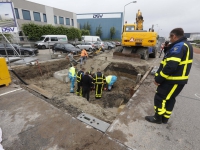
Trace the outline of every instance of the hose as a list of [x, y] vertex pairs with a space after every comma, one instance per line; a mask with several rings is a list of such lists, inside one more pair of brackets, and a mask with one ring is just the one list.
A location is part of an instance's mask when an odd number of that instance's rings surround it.
[[23, 84], [28, 85], [23, 79], [18, 76], [18, 75], [14, 70], [10, 69], [11, 73], [12, 71], [13, 73]]

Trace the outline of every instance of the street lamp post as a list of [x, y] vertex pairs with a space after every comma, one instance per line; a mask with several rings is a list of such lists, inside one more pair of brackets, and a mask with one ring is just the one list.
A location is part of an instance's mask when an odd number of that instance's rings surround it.
[[122, 30], [123, 28], [124, 21], [125, 15], [125, 6], [126, 6], [132, 3], [136, 3], [138, 1], [133, 1], [129, 3], [124, 6], [123, 21], [122, 22]]

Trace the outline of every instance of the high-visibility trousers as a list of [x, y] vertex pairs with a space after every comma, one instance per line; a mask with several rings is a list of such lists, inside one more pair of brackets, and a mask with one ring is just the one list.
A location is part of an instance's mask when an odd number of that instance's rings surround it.
[[80, 86], [80, 82], [77, 82], [77, 89], [76, 93], [78, 96], [82, 96], [82, 90]]
[[184, 83], [183, 85], [177, 84], [167, 84], [165, 83], [158, 86], [157, 89], [154, 99], [154, 105], [155, 113], [162, 116], [163, 119], [168, 120], [170, 117], [176, 101], [176, 99], [175, 99], [182, 90], [184, 86]]
[[103, 85], [104, 84], [95, 84], [95, 98], [101, 98], [102, 97]]

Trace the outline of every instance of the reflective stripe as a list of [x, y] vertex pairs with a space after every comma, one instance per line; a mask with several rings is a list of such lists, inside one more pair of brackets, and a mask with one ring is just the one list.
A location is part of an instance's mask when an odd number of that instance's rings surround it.
[[167, 58], [166, 61], [172, 61], [181, 62], [181, 59], [176, 57], [169, 57], [171, 58]]
[[158, 76], [158, 73], [156, 73], [155, 76]]
[[188, 64], [193, 62], [193, 60], [189, 60], [187, 61], [183, 61], [179, 63], [179, 65]]
[[170, 111], [166, 111], [166, 114], [171, 115], [173, 113]]
[[178, 84], [175, 84], [168, 95], [167, 96], [166, 100], [169, 100], [174, 92], [178, 86]]
[[164, 117], [169, 119], [170, 117], [170, 115], [164, 115]]
[[188, 45], [184, 43], [184, 44], [188, 49], [186, 58], [185, 62], [187, 63], [185, 64], [182, 76], [185, 76], [186, 74], [187, 66], [189, 58], [189, 49]]
[[162, 104], [162, 108], [160, 108], [162, 109], [158, 108], [159, 113], [158, 111], [159, 116], [160, 115], [164, 114], [166, 111], [165, 107], [166, 101], [167, 100], [163, 100]]
[[161, 71], [160, 74], [162, 77], [167, 78], [170, 76], [166, 75]]
[[167, 80], [185, 80], [189, 78], [189, 76], [179, 76], [175, 77], [168, 77]]
[[[158, 113], [159, 115], [163, 115], [164, 113], [171, 114], [171, 112], [170, 111], [166, 111], [166, 110], [165, 106], [166, 107], [165, 103], [166, 105], [166, 100], [169, 100], [170, 99], [172, 95], [175, 91], [178, 85], [179, 84], [175, 84], [172, 88], [168, 95], [167, 96], [165, 100], [163, 100], [162, 104], [162, 108], [158, 108]], [[154, 108], [155, 108], [155, 107], [154, 106]], [[170, 116], [169, 115], [169, 117], [170, 117]], [[167, 118], [167, 117], [166, 116], [166, 118]]]
[[[181, 60], [180, 58], [172, 57], [166, 59], [162, 61], [161, 60], [161, 64], [163, 64], [163, 68], [167, 63], [167, 61], [171, 61], [171, 60], [175, 61], [180, 62], [179, 65], [184, 65], [184, 67], [183, 71], [182, 76], [169, 76], [165, 74], [164, 74], [161, 70], [160, 75], [167, 80], [186, 80], [190, 77], [188, 76], [186, 76], [187, 68], [188, 64], [192, 63], [193, 61], [194, 60], [189, 60], [189, 56], [190, 52], [189, 54], [189, 49], [188, 45], [184, 43], [184, 45], [187, 47], [187, 51], [186, 60], [182, 61], [179, 60]], [[158, 76], [157, 74], [156, 76]]]

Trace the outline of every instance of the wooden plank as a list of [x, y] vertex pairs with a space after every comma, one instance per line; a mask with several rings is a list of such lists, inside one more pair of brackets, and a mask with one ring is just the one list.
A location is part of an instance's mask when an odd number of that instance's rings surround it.
[[54, 96], [52, 94], [45, 90], [33, 84], [31, 84], [26, 86], [30, 89], [31, 89], [36, 92], [40, 94], [49, 99], [50, 99]]
[[149, 69], [145, 74], [138, 84], [136, 86], [134, 89], [134, 94], [140, 86], [149, 74], [153, 67], [150, 67]]

